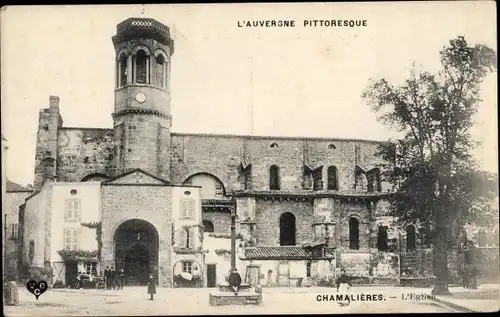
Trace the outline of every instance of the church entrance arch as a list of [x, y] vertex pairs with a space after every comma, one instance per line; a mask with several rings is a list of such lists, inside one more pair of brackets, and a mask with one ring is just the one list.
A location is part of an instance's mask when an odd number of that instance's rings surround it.
[[148, 281], [148, 275], [152, 272], [158, 283], [158, 272], [157, 267], [159, 256], [159, 236], [155, 226], [145, 220], [137, 219], [132, 219], [124, 222], [117, 228], [114, 235], [115, 253], [115, 268], [118, 270], [123, 269], [125, 274], [125, 279], [126, 285], [146, 285]]

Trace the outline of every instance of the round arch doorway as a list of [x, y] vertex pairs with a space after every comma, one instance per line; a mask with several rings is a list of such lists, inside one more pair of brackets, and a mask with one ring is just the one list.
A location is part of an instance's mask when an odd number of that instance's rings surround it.
[[115, 253], [115, 267], [117, 270], [124, 269], [126, 285], [146, 285], [148, 282], [148, 276], [152, 272], [158, 284], [158, 273], [157, 266], [158, 262], [159, 244], [158, 232], [152, 224], [146, 221], [138, 219], [132, 219], [124, 222], [117, 228], [114, 235]]

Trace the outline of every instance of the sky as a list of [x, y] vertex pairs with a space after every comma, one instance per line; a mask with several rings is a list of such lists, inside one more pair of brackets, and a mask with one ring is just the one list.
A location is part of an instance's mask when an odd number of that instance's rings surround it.
[[[171, 83], [173, 132], [347, 138], [382, 140], [397, 138], [399, 134], [377, 121], [377, 117], [360, 97], [370, 78], [385, 78], [395, 84], [401, 83], [407, 76], [413, 62], [429, 72], [439, 69], [439, 52], [452, 38], [463, 35], [470, 44], [483, 44], [496, 48], [496, 9], [493, 1], [462, 2], [266, 4], [71, 6], [27, 6], [3, 7], [1, 14], [1, 101], [2, 133], [8, 141], [7, 178], [21, 185], [33, 183], [38, 113], [40, 109], [48, 107], [49, 95], [59, 95], [61, 113], [66, 127], [111, 128], [114, 103], [115, 72], [114, 67], [115, 53], [111, 39], [116, 32], [116, 25], [129, 17], [152, 17], [169, 27], [176, 46], [172, 61]], [[498, 173], [497, 130], [497, 87], [496, 74], [485, 79], [482, 92], [483, 99], [472, 132], [474, 139], [483, 144], [472, 151], [483, 169]], [[340, 19], [367, 20], [367, 27], [303, 27], [303, 20]], [[238, 21], [269, 20], [295, 20], [296, 28], [238, 28]]]

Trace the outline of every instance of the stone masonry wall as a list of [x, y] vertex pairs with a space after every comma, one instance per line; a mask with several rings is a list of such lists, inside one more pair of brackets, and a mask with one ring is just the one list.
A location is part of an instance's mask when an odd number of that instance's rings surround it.
[[[375, 167], [382, 162], [381, 158], [375, 156], [381, 143], [369, 141], [286, 138], [256, 137], [221, 135], [201, 135], [181, 134], [173, 133], [171, 143], [171, 172], [172, 182], [181, 183], [192, 174], [203, 172], [212, 174], [220, 179], [227, 190], [236, 189], [242, 189], [242, 174], [240, 165], [244, 158], [252, 165], [252, 181], [251, 188], [255, 190], [269, 190], [269, 169], [271, 165], [277, 165], [280, 169], [280, 177], [281, 189], [293, 191], [302, 190], [304, 163], [314, 169], [323, 166], [322, 178], [325, 190], [327, 181], [327, 167], [333, 165], [338, 168], [338, 175], [339, 189], [344, 190], [354, 189], [355, 167], [357, 163], [368, 170]], [[387, 190], [387, 184], [383, 184], [383, 191]], [[278, 146], [270, 148], [274, 142]]]
[[58, 156], [57, 173], [59, 181], [74, 182], [79, 182], [86, 176], [97, 173], [107, 175], [108, 177], [112, 175], [113, 147], [113, 130], [107, 129], [90, 129], [68, 128], [59, 129], [58, 142]]
[[313, 217], [313, 200], [301, 201], [284, 201], [275, 200], [277, 201], [257, 199], [256, 204], [256, 217], [257, 225], [255, 230], [255, 234], [257, 239], [257, 244], [261, 246], [279, 246], [280, 242], [279, 240], [280, 226], [280, 218], [283, 213], [288, 212], [292, 213], [296, 218], [296, 242], [298, 245], [305, 242], [311, 241], [313, 232], [311, 224], [311, 220]]
[[215, 211], [211, 211], [209, 212], [203, 212], [202, 217], [203, 220], [207, 220], [211, 222], [213, 224], [214, 228], [214, 232], [219, 233], [231, 233], [231, 222], [230, 213], [226, 212]]
[[110, 265], [115, 265], [114, 260], [114, 235], [118, 227], [124, 222], [130, 219], [141, 219], [149, 222], [156, 228], [159, 238], [159, 286], [171, 287], [172, 283], [172, 239], [171, 235], [172, 225], [172, 203], [171, 192], [172, 188], [167, 186], [132, 186], [106, 185], [102, 187], [102, 212], [101, 216], [103, 234], [102, 238], [103, 242], [103, 266]]

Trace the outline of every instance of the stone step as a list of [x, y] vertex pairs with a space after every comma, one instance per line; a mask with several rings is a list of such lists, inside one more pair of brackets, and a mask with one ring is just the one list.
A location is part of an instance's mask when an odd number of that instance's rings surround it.
[[238, 295], [231, 292], [213, 292], [209, 294], [209, 302], [211, 306], [230, 305], [252, 305], [250, 304], [260, 305], [262, 302], [262, 294], [251, 291], [252, 292], [238, 293]]

